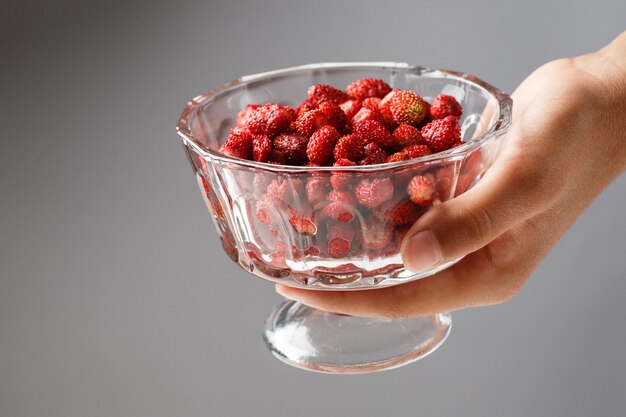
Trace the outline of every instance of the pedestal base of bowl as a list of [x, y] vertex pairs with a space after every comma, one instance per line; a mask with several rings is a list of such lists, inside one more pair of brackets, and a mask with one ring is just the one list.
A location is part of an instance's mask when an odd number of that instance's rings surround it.
[[273, 310], [267, 319], [264, 332], [264, 339], [270, 351], [280, 360], [290, 365], [303, 369], [325, 373], [346, 374], [368, 373], [396, 368], [416, 361], [435, 351], [447, 339], [451, 326], [450, 314], [441, 314], [397, 320], [356, 317], [323, 312], [294, 301], [285, 301]]

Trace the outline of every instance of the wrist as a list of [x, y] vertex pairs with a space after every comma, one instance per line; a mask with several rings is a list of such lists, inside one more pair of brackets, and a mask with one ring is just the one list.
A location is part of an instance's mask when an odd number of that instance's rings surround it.
[[590, 76], [589, 81], [594, 84], [590, 90], [594, 96], [586, 101], [596, 104], [597, 121], [602, 127], [595, 132], [602, 132], [609, 141], [608, 145], [609, 157], [616, 164], [614, 176], [617, 176], [626, 170], [626, 45], [626, 31], [618, 37], [618, 38], [601, 50], [590, 54], [574, 58], [576, 66]]

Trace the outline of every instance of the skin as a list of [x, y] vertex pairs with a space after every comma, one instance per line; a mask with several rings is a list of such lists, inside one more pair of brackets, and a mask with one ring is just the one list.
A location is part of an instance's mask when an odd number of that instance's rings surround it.
[[626, 31], [604, 48], [591, 54], [549, 62], [532, 73], [514, 92], [513, 124], [497, 160], [485, 176], [475, 187], [458, 197], [432, 208], [408, 232], [401, 249], [406, 267], [414, 271], [420, 270], [420, 251], [410, 240], [419, 231], [430, 230], [436, 243], [429, 251], [438, 255], [442, 263], [465, 255], [457, 264], [431, 277], [387, 288], [363, 291], [312, 291], [278, 285], [276, 289], [282, 295], [322, 310], [357, 316], [390, 318], [395, 319], [502, 303], [514, 297], [558, 240], [605, 187], [626, 170]]

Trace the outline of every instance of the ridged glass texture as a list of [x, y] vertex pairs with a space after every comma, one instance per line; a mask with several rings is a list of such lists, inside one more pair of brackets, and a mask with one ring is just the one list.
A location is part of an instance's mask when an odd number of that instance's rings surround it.
[[[405, 269], [399, 251], [400, 236], [407, 226], [394, 225], [385, 214], [406, 198], [406, 185], [414, 175], [424, 175], [434, 183], [437, 194], [435, 201], [421, 212], [467, 191], [481, 179], [496, 157], [501, 140], [510, 125], [511, 103], [509, 96], [471, 75], [398, 63], [335, 63], [308, 65], [244, 77], [195, 98], [188, 103], [181, 116], [177, 129], [226, 254], [244, 269], [262, 278], [292, 286], [320, 289], [355, 289], [388, 286], [428, 276], [455, 263], [449, 263], [417, 274]], [[384, 79], [392, 88], [413, 90], [430, 102], [439, 93], [455, 96], [464, 109], [460, 122], [465, 145], [443, 152], [406, 161], [374, 166], [340, 167], [291, 167], [241, 160], [221, 155], [217, 151], [235, 125], [235, 118], [246, 104], [274, 102], [295, 107], [303, 100], [310, 85], [322, 83], [342, 88], [354, 81], [364, 77]], [[345, 256], [333, 257], [329, 245], [329, 231], [337, 221], [324, 216], [322, 212], [327, 202], [322, 192], [319, 203], [306, 192], [307, 184], [318, 181], [325, 190], [334, 175], [353, 189], [359, 181], [389, 178], [394, 186], [394, 195], [384, 207], [373, 209], [360, 205], [345, 208], [354, 216], [349, 223], [352, 233], [350, 250]], [[272, 183], [287, 189], [284, 200], [268, 203], [263, 195]], [[294, 214], [313, 219], [312, 224], [297, 220]]]

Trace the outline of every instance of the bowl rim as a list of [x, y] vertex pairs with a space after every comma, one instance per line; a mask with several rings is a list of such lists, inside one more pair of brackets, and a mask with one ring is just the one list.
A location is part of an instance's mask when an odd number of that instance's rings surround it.
[[[282, 173], [289, 172], [348, 171], [367, 172], [414, 165], [426, 162], [438, 161], [465, 154], [507, 131], [511, 124], [512, 118], [512, 99], [510, 95], [477, 77], [468, 73], [445, 69], [433, 68], [401, 62], [322, 62], [284, 68], [243, 76], [208, 91], [193, 98], [187, 102], [179, 118], [176, 128], [179, 139], [196, 153], [206, 160], [213, 162], [221, 162]], [[426, 74], [442, 78], [450, 78], [474, 85], [487, 91], [498, 102], [497, 119], [487, 128], [485, 132], [460, 146], [444, 151], [402, 161], [370, 165], [346, 166], [298, 166], [273, 164], [242, 159], [222, 154], [215, 150], [206, 147], [197, 142], [194, 138], [189, 125], [190, 118], [197, 108], [209, 105], [218, 96], [235, 89], [242, 85], [274, 77], [282, 76], [299, 72], [318, 69], [348, 69], [351, 68], [376, 68], [400, 70], [418, 75]]]

